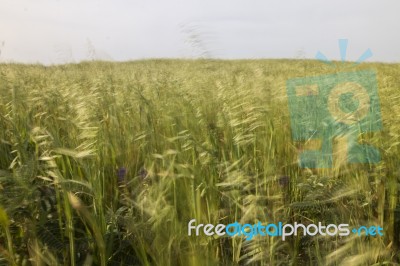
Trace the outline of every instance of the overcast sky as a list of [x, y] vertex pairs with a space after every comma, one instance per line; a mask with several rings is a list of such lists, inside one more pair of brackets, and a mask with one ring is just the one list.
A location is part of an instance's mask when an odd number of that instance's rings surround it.
[[189, 58], [202, 56], [216, 58], [313, 58], [319, 50], [331, 59], [340, 59], [340, 55], [337, 40], [343, 38], [349, 39], [348, 60], [355, 60], [370, 47], [374, 56], [367, 61], [400, 62], [400, 0], [274, 0], [144, 0], [0, 0], [0, 61], [55, 63], [76, 62], [81, 60], [100, 59], [123, 61], [127, 60], [149, 58]]

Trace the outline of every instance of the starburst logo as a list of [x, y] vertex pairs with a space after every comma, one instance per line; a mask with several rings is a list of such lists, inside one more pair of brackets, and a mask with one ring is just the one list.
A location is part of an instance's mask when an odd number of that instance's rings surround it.
[[[339, 48], [341, 57], [341, 61], [345, 63], [347, 55], [348, 39], [339, 39], [338, 44], [339, 42]], [[373, 56], [373, 55], [372, 51], [368, 48], [358, 59], [355, 63], [357, 65], [365, 61], [371, 57]], [[318, 60], [324, 63], [332, 65], [332, 61], [327, 58], [324, 54], [319, 51], [318, 51], [315, 57]]]
[[[376, 163], [380, 161], [380, 152], [374, 147], [360, 142], [359, 136], [363, 133], [378, 131], [382, 128], [380, 109], [377, 89], [376, 72], [369, 70], [349, 72], [339, 72], [327, 75], [288, 79], [287, 84], [288, 101], [291, 121], [292, 137], [294, 141], [303, 142], [304, 146], [299, 153], [299, 165], [303, 168], [329, 168], [346, 163]], [[346, 60], [348, 40], [342, 39], [338, 41], [342, 62]], [[373, 55], [369, 48], [358, 59], [354, 64], [359, 64]], [[315, 57], [326, 64], [333, 65], [332, 61], [328, 60], [324, 54], [318, 52]]]

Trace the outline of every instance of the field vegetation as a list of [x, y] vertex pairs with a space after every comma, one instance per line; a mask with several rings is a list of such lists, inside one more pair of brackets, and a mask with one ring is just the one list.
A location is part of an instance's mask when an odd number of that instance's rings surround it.
[[[55, 66], [0, 64], [0, 264], [8, 265], [316, 265], [395, 265], [399, 263], [400, 212], [398, 191], [400, 187], [400, 64], [365, 63], [353, 68], [351, 63], [338, 64], [334, 68], [313, 60], [146, 60], [122, 63], [90, 62]], [[292, 141], [285, 81], [290, 78], [318, 75], [372, 68], [377, 73], [383, 125], [382, 131], [360, 135], [360, 141], [372, 144], [379, 149], [382, 159], [379, 164], [349, 164], [337, 157], [334, 169], [299, 169], [297, 154], [306, 144]], [[348, 223], [352, 225], [379, 225], [384, 227], [384, 236], [313, 237], [291, 236], [284, 242], [278, 237], [258, 236], [247, 242], [244, 237], [188, 236], [187, 225], [192, 218], [198, 223], [227, 224], [235, 221], [254, 224], [259, 221], [266, 223]]]

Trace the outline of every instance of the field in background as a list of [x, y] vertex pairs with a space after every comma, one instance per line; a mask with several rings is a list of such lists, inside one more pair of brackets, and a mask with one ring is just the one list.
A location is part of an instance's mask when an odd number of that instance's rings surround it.
[[[223, 61], [201, 60], [149, 60], [125, 63], [108, 63], [96, 62], [50, 67], [9, 64], [0, 64], [0, 264], [35, 265], [325, 265], [392, 265], [399, 262], [400, 207], [398, 196], [400, 177], [400, 64], [363, 64], [354, 69], [347, 64], [333, 68], [316, 61], [288, 60]], [[335, 164], [335, 169], [314, 171], [298, 168], [297, 153], [304, 144], [292, 142], [286, 90], [286, 79], [370, 68], [377, 72], [383, 127], [381, 132], [360, 136], [362, 140], [379, 148], [383, 162], [374, 165]], [[292, 236], [283, 242], [279, 237], [256, 237], [250, 241], [237, 237], [187, 236], [187, 222], [194, 218], [199, 223], [226, 224], [237, 221], [244, 223], [266, 222], [345, 223], [352, 225], [379, 225], [384, 227], [384, 237], [314, 237]]]

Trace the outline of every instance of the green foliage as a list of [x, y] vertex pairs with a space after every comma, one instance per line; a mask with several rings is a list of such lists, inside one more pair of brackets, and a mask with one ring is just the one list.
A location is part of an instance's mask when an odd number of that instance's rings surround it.
[[[297, 153], [301, 144], [292, 142], [285, 85], [288, 78], [326, 74], [333, 70], [316, 61], [276, 60], [238, 61], [187, 60], [149, 60], [124, 63], [108, 63], [96, 62], [47, 67], [35, 65], [0, 64], [0, 211], [0, 262], [22, 265], [297, 265], [374, 265], [398, 263], [399, 231], [398, 205], [400, 128], [399, 65], [369, 64], [359, 68], [371, 68], [377, 71], [384, 128], [382, 132], [361, 136], [362, 140], [379, 148], [384, 161], [377, 165], [337, 165], [331, 170], [310, 171], [298, 168]], [[238, 237], [187, 236], [187, 222], [194, 218], [200, 223], [263, 222], [315, 222], [383, 225], [386, 233], [383, 238], [353, 237], [344, 238], [292, 236], [285, 241], [272, 237], [256, 237], [251, 242]]]

